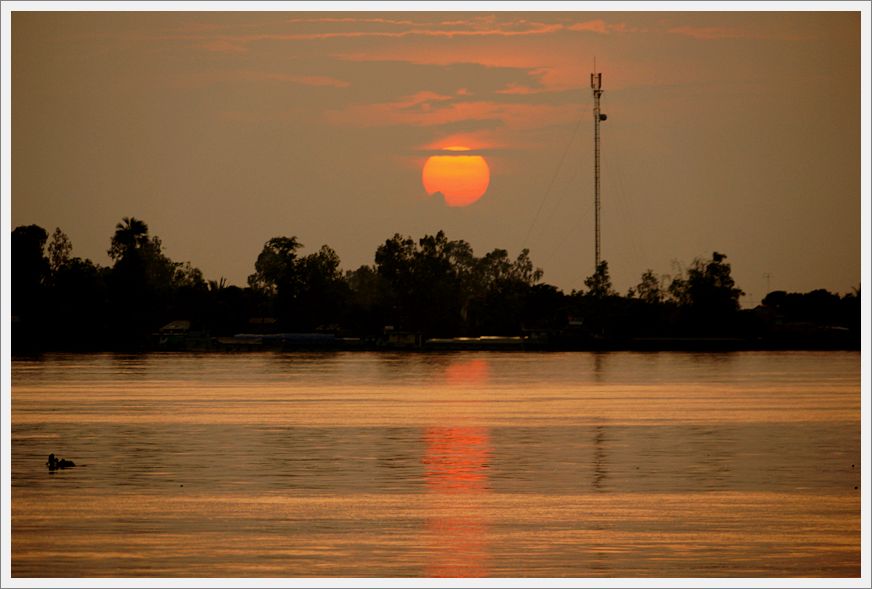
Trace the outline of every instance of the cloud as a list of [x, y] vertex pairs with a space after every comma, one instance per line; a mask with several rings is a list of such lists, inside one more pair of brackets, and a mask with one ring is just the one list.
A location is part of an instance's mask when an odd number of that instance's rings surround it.
[[516, 82], [510, 82], [504, 87], [496, 91], [496, 94], [521, 96], [526, 94], [526, 96], [553, 92], [554, 88], [549, 86], [547, 82], [552, 76], [553, 72], [548, 68], [534, 68], [527, 70], [527, 79], [533, 82], [533, 85], [525, 84], [520, 84]]
[[297, 76], [278, 73], [280, 74], [267, 74], [261, 79], [273, 81], [283, 81], [301, 85], [318, 87], [323, 86], [327, 86], [337, 88], [342, 88], [349, 87], [350, 83], [346, 81], [327, 76]]
[[422, 91], [404, 98], [396, 102], [390, 103], [392, 107], [402, 110], [408, 110], [418, 108], [429, 111], [431, 102], [451, 100], [452, 96], [443, 95], [430, 91]]
[[[511, 21], [497, 21], [493, 18], [481, 17], [463, 21], [417, 22], [378, 18], [314, 18], [290, 19], [284, 22], [290, 26], [311, 24], [334, 25], [360, 25], [342, 30], [323, 30], [308, 32], [279, 31], [241, 34], [216, 33], [205, 28], [169, 32], [161, 36], [161, 40], [172, 40], [193, 41], [196, 47], [212, 52], [241, 53], [249, 50], [251, 44], [270, 41], [319, 41], [337, 39], [353, 39], [370, 38], [399, 39], [411, 37], [440, 38], [468, 38], [541, 36], [566, 30], [563, 24], [523, 20]], [[371, 28], [370, 25], [386, 25], [379, 28]]]
[[433, 93], [421, 92], [393, 102], [353, 105], [340, 109], [327, 111], [325, 116], [329, 123], [339, 126], [371, 127], [380, 126], [407, 126], [430, 127], [461, 123], [491, 121], [495, 127], [504, 126], [514, 129], [535, 128], [551, 124], [569, 122], [578, 116], [578, 104], [548, 104], [504, 103], [489, 101], [466, 101], [435, 95], [434, 99], [423, 98]]
[[747, 32], [744, 32], [732, 27], [715, 27], [717, 26], [704, 27], [684, 26], [671, 28], [666, 32], [674, 34], [685, 36], [700, 40], [709, 40], [735, 38], [739, 38], [748, 36]]
[[515, 30], [498, 28], [461, 30], [457, 29], [409, 29], [401, 31], [342, 31], [307, 33], [268, 34], [241, 35], [230, 41], [244, 42], [265, 41], [271, 40], [278, 41], [296, 41], [321, 40], [343, 38], [364, 38], [368, 37], [383, 38], [401, 38], [413, 36], [434, 37], [484, 37], [497, 36], [506, 37], [540, 35], [562, 30], [563, 26], [559, 24], [532, 23], [528, 28], [521, 30]]
[[571, 31], [583, 31], [594, 32], [602, 34], [615, 33], [620, 33], [637, 32], [639, 29], [629, 27], [624, 23], [618, 23], [610, 24], [601, 19], [575, 23], [566, 28]]
[[623, 33], [638, 30], [629, 27], [623, 23], [608, 23], [600, 19], [565, 25], [561, 23], [548, 23], [523, 19], [515, 21], [498, 21], [488, 18], [466, 21], [419, 22], [374, 18], [320, 18], [316, 19], [291, 19], [285, 22], [289, 24], [353, 24], [357, 25], [380, 24], [405, 27], [399, 30], [387, 29], [364, 30], [360, 29], [308, 32], [281, 32], [229, 35], [223, 35], [209, 39], [207, 35], [189, 34], [172, 35], [172, 38], [198, 40], [200, 47], [212, 51], [236, 51], [252, 43], [266, 41], [307, 41], [361, 38], [403, 38], [416, 36], [438, 38], [489, 37], [513, 37], [540, 36], [566, 31], [586, 31], [600, 33]]
[[278, 82], [313, 87], [321, 87], [344, 88], [351, 86], [350, 82], [325, 75], [297, 75], [281, 72], [257, 70], [246, 70], [239, 69], [204, 73], [188, 73], [183, 76], [176, 77], [173, 81], [175, 87], [186, 88], [205, 86], [218, 83], [253, 82]]
[[416, 151], [422, 154], [431, 155], [437, 152], [441, 152], [452, 146], [467, 146], [469, 155], [479, 155], [505, 149], [508, 144], [496, 140], [491, 129], [469, 130], [460, 132], [450, 131], [440, 134], [438, 138], [429, 141], [415, 148]]
[[745, 28], [718, 26], [681, 26], [668, 29], [668, 33], [689, 37], [698, 40], [748, 39], [767, 39], [789, 41], [807, 41], [813, 38], [808, 35], [798, 34], [787, 32], [756, 31]]
[[284, 21], [289, 24], [322, 24], [345, 23], [362, 23], [383, 24], [403, 26], [414, 26], [419, 23], [408, 20], [402, 20], [383, 18], [338, 17], [320, 17], [316, 18], [295, 18]]
[[249, 50], [247, 46], [243, 43], [235, 42], [226, 38], [219, 39], [209, 40], [198, 44], [198, 47], [210, 52], [227, 53], [247, 53]]
[[540, 88], [538, 89], [513, 83], [509, 83], [505, 88], [495, 91], [499, 94], [516, 95], [528, 95], [541, 93], [544, 91]]
[[[334, 60], [363, 62], [382, 61], [445, 65], [470, 64], [537, 71], [535, 80], [516, 80], [498, 93], [505, 96], [532, 95], [582, 86], [585, 76], [580, 73], [584, 68], [567, 45], [582, 43], [594, 36], [636, 31], [624, 23], [600, 18], [577, 22], [578, 12], [542, 15], [495, 14], [481, 15], [472, 13], [461, 21], [454, 15], [422, 13], [414, 15], [293, 15], [288, 19], [266, 25], [245, 26], [231, 31], [225, 28], [213, 31], [206, 28], [169, 31], [170, 39], [190, 43], [199, 48], [211, 52], [242, 55], [248, 52], [271, 51], [276, 43], [297, 44], [299, 54]], [[567, 46], [566, 51], [560, 51], [556, 44]]]

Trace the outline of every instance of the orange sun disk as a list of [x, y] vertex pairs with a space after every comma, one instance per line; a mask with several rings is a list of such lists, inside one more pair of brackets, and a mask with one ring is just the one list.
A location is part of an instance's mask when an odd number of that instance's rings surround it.
[[449, 155], [436, 155], [429, 157], [423, 168], [422, 177], [424, 187], [428, 194], [432, 195], [438, 192], [442, 194], [448, 206], [457, 207], [467, 206], [479, 200], [485, 193], [488, 187], [490, 179], [490, 169], [484, 157], [477, 155], [460, 155], [455, 152], [468, 151], [468, 148], [454, 146], [444, 149], [453, 153]]

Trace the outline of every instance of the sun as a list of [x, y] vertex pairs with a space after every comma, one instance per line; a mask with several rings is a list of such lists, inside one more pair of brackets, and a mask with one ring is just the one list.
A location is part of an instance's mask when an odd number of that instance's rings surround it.
[[470, 155], [457, 152], [470, 151], [465, 147], [456, 146], [443, 149], [451, 154], [429, 156], [422, 170], [422, 181], [427, 194], [432, 195], [438, 192], [442, 194], [447, 205], [454, 207], [464, 207], [472, 204], [480, 199], [486, 193], [490, 180], [490, 169], [484, 157], [480, 155]]

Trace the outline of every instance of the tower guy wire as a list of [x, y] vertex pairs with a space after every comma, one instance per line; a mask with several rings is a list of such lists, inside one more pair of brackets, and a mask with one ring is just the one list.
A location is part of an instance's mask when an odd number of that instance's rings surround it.
[[582, 122], [582, 117], [579, 118], [569, 139], [547, 188], [540, 202], [536, 212], [527, 231], [526, 235], [522, 243], [522, 247], [527, 247], [530, 235], [540, 215], [545, 202], [550, 194], [572, 144]]

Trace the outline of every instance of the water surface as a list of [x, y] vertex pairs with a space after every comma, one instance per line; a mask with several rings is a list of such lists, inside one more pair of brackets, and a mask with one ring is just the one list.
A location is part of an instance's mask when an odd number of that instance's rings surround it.
[[[433, 353], [58, 355], [12, 363], [12, 575], [26, 577], [320, 577], [337, 576], [646, 577], [762, 576], [851, 577], [860, 575], [860, 362], [858, 353], [464, 353]], [[50, 451], [76, 461], [77, 468], [50, 473], [43, 464]]]

